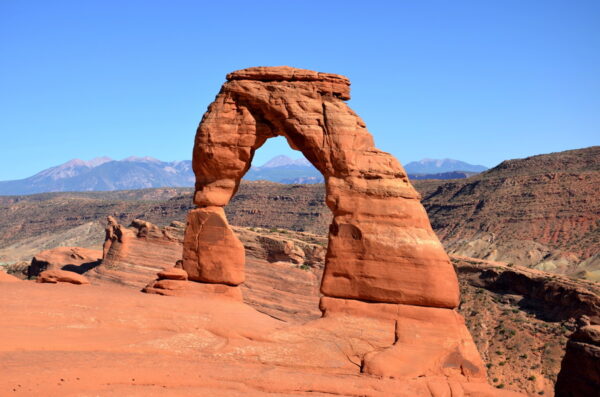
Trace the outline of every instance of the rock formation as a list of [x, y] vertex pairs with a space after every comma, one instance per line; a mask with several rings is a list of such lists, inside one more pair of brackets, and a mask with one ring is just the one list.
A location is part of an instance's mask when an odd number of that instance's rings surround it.
[[[206, 294], [219, 294], [242, 302], [242, 294], [239, 287], [219, 284], [199, 283], [189, 281], [187, 272], [179, 267], [171, 267], [163, 270], [157, 273], [157, 279], [146, 286], [142, 291], [148, 293], [169, 296], [202, 296]], [[181, 261], [178, 261], [178, 265], [181, 266]]]
[[350, 82], [342, 76], [286, 67], [255, 67], [231, 73], [215, 100], [204, 115], [196, 133], [193, 155], [193, 167], [196, 177], [194, 201], [198, 208], [189, 212], [184, 240], [183, 267], [193, 280], [224, 285], [238, 285], [244, 281], [244, 258], [242, 246], [228, 225], [223, 210], [237, 190], [242, 177], [248, 170], [255, 152], [268, 138], [283, 135], [292, 148], [300, 151], [324, 176], [326, 183], [326, 202], [333, 214], [321, 290], [325, 297], [321, 299], [321, 308], [325, 316], [375, 316], [395, 327], [395, 345], [384, 349], [376, 349], [362, 356], [362, 371], [372, 374], [393, 377], [432, 375], [459, 376], [468, 379], [485, 379], [485, 373], [480, 357], [460, 315], [454, 311], [459, 302], [457, 277], [447, 255], [432, 229], [418, 194], [411, 185], [401, 164], [392, 156], [375, 148], [373, 140], [364, 123], [343, 101], [350, 99]]
[[81, 285], [86, 284], [90, 284], [89, 280], [84, 276], [75, 272], [57, 269], [50, 269], [42, 272], [37, 276], [36, 282], [41, 283], [68, 283]]
[[565, 397], [596, 396], [600, 391], [600, 325], [591, 325], [588, 318], [571, 336], [567, 346], [566, 353], [561, 366], [561, 370], [558, 376], [555, 392], [555, 397]]
[[99, 265], [102, 255], [101, 251], [78, 247], [58, 247], [48, 250], [42, 251], [34, 256], [28, 269], [28, 277], [31, 278], [37, 277], [40, 273], [46, 270], [64, 270], [82, 274]]
[[512, 295], [518, 302], [520, 306], [536, 312], [547, 321], [565, 321], [571, 319], [576, 319], [584, 315], [588, 317], [595, 323], [600, 323], [600, 285], [584, 280], [574, 280], [564, 276], [556, 275], [549, 277], [548, 273], [541, 271], [513, 265], [508, 266], [504, 263], [481, 260], [453, 255], [452, 259], [462, 280], [467, 281], [473, 286]]
[[[375, 148], [373, 140], [364, 123], [343, 101], [350, 98], [349, 80], [342, 76], [284, 67], [257, 67], [231, 73], [214, 102], [210, 105], [197, 130], [193, 155], [193, 166], [196, 176], [195, 204], [200, 208], [189, 213], [186, 240], [202, 243], [203, 236], [197, 214], [201, 211], [209, 213], [225, 231], [227, 226], [220, 218], [220, 208], [224, 207], [235, 193], [244, 174], [249, 168], [255, 151], [269, 138], [279, 135], [285, 136], [291, 147], [300, 151], [326, 178], [327, 203], [334, 217], [330, 230], [327, 263], [321, 289], [325, 295], [338, 298], [436, 307], [455, 308], [458, 304], [458, 289], [456, 276], [447, 255], [432, 230], [417, 193], [410, 184], [402, 167], [392, 156]], [[184, 247], [183, 267], [190, 274], [211, 273], [200, 278], [204, 281], [231, 284], [241, 283], [239, 259], [223, 264], [196, 257], [194, 245]], [[231, 252], [221, 248], [218, 258], [230, 256]], [[236, 274], [234, 280], [227, 273]]]
[[466, 179], [447, 181], [415, 181], [415, 186], [423, 196], [423, 203], [429, 215], [434, 229], [449, 253], [488, 260], [505, 262], [551, 272], [570, 275], [600, 282], [600, 202], [597, 198], [596, 186], [600, 185], [600, 145], [587, 148], [534, 156], [524, 159], [508, 160], [488, 171]]
[[174, 222], [169, 226], [161, 228], [149, 222], [137, 219], [132, 222], [129, 228], [118, 223], [115, 218], [110, 215], [106, 229], [106, 236], [103, 248], [103, 256], [102, 265], [94, 269], [89, 276], [93, 279], [109, 280], [141, 289], [156, 277], [156, 273], [166, 268], [171, 267], [181, 258], [183, 235], [183, 224], [179, 222]]

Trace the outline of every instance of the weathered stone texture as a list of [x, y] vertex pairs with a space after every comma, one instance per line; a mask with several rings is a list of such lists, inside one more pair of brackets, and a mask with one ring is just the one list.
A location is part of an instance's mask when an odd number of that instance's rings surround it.
[[[292, 148], [299, 150], [323, 173], [326, 181], [327, 203], [334, 217], [330, 232], [326, 264], [321, 290], [327, 296], [368, 301], [451, 308], [458, 306], [458, 287], [456, 275], [442, 246], [432, 230], [417, 193], [409, 182], [404, 169], [394, 157], [375, 148], [373, 140], [364, 123], [343, 101], [350, 98], [349, 82], [345, 77], [286, 67], [257, 67], [232, 73], [202, 119], [196, 135], [193, 157], [193, 166], [196, 176], [195, 204], [202, 208], [224, 207], [235, 193], [242, 177], [249, 168], [255, 152], [269, 138], [279, 135], [285, 136]], [[227, 274], [239, 274], [240, 264], [236, 261], [223, 262], [231, 252], [224, 247], [219, 253], [210, 253], [216, 262], [202, 261], [194, 255], [194, 249], [184, 249], [184, 268], [191, 274], [203, 274], [199, 280], [235, 285]], [[195, 227], [188, 222], [186, 241], [202, 245]]]

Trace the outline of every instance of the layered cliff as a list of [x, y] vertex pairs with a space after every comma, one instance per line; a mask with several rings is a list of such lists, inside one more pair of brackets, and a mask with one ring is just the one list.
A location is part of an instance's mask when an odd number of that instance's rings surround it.
[[557, 273], [561, 273], [594, 280], [600, 280], [600, 203], [596, 187], [600, 185], [600, 146], [536, 156], [524, 159], [509, 160], [486, 172], [463, 180], [443, 181], [413, 181], [422, 196], [422, 201], [427, 210], [434, 229], [450, 253], [517, 264]]

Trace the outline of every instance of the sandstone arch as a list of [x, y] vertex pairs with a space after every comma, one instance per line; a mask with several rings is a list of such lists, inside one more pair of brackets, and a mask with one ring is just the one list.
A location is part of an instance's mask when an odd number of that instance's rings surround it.
[[241, 178], [249, 168], [255, 151], [269, 138], [279, 135], [285, 136], [291, 147], [301, 151], [310, 162], [323, 173], [326, 181], [327, 204], [334, 216], [329, 235], [329, 244], [321, 290], [325, 296], [375, 302], [446, 308], [455, 308], [459, 301], [457, 278], [446, 253], [432, 230], [426, 213], [399, 162], [392, 156], [375, 148], [373, 140], [364, 123], [344, 102], [350, 98], [350, 81], [342, 76], [286, 67], [254, 67], [229, 74], [219, 93], [204, 115], [196, 133], [193, 157], [193, 167], [196, 177], [195, 204], [199, 207], [189, 213], [184, 244], [183, 266], [192, 280], [210, 283], [237, 285], [244, 281], [244, 249], [227, 224], [223, 209], [237, 190]]

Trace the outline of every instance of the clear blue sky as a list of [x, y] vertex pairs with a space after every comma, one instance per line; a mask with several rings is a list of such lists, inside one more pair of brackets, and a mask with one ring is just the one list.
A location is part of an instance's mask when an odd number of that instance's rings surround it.
[[[105, 155], [118, 159], [132, 155], [156, 157], [165, 160], [190, 159], [196, 126], [229, 71], [257, 65], [287, 65], [346, 75], [353, 81], [351, 107], [364, 119], [379, 148], [395, 155], [404, 163], [423, 158], [453, 158], [490, 167], [505, 159], [600, 144], [600, 1], [503, 0], [493, 1], [222, 1], [40, 1], [0, 0], [0, 180], [21, 178], [74, 158], [88, 159]], [[281, 144], [272, 144], [257, 153], [257, 165], [274, 155], [291, 153]]]

